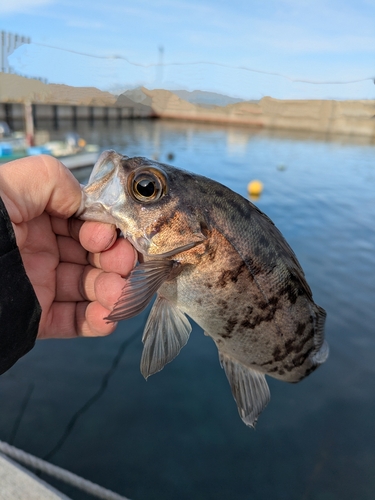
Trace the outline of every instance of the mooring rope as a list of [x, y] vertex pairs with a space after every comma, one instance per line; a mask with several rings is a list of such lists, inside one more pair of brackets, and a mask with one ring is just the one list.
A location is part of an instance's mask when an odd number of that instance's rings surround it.
[[54, 477], [103, 500], [129, 500], [129, 499], [114, 492], [100, 486], [73, 473], [23, 451], [5, 442], [0, 441], [0, 452], [21, 463]]

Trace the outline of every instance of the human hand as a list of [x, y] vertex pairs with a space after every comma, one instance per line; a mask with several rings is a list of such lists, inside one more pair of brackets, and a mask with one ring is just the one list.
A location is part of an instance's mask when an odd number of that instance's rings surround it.
[[80, 185], [68, 169], [52, 157], [43, 155], [13, 161], [0, 167], [0, 193], [11, 220], [26, 272], [32, 284], [42, 309], [42, 314], [39, 326], [38, 338], [65, 338], [79, 336], [101, 336], [110, 334], [117, 325], [104, 320], [119, 297], [124, 284], [122, 277], [127, 275], [136, 263], [137, 253], [127, 240], [117, 238], [116, 228], [112, 225], [94, 222], [84, 222], [74, 219], [69, 219], [78, 209], [81, 199]]

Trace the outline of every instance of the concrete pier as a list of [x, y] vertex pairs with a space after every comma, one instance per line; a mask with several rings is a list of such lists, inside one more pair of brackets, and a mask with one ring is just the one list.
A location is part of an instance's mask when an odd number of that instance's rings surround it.
[[186, 101], [170, 91], [158, 89], [150, 90], [142, 87], [132, 94], [126, 92], [118, 96], [92, 87], [70, 87], [65, 85], [49, 84], [11, 74], [0, 73], [0, 120], [5, 121], [14, 129], [14, 123], [24, 117], [24, 106], [31, 103], [34, 126], [41, 120], [50, 120], [56, 130], [63, 120], [71, 123], [72, 127], [80, 120], [86, 120], [93, 124], [97, 121], [103, 121], [142, 118], [156, 118], [239, 125], [267, 129], [290, 130], [329, 134], [337, 134], [375, 138], [375, 100], [280, 100], [269, 97], [264, 97], [258, 101], [245, 101], [224, 105], [205, 106]]
[[71, 500], [66, 496], [45, 482], [29, 471], [12, 460], [0, 453], [0, 500]]
[[[85, 120], [93, 124], [97, 121], [102, 121], [107, 122], [112, 120], [134, 119], [144, 117], [139, 114], [131, 107], [122, 107], [88, 106], [45, 104], [36, 104], [31, 104], [34, 127], [37, 128], [41, 121], [50, 121], [54, 129], [57, 130], [62, 122], [71, 124], [74, 129], [77, 125], [78, 121]], [[24, 108], [25, 104], [8, 102], [6, 103], [0, 103], [0, 121], [6, 121], [11, 129], [16, 129], [15, 124], [19, 125], [24, 119], [25, 113]]]
[[33, 125], [36, 129], [44, 121], [50, 122], [56, 131], [63, 122], [74, 128], [80, 120], [85, 120], [92, 124], [98, 121], [108, 122], [112, 120], [147, 118], [153, 117], [153, 111], [150, 107], [126, 98], [119, 99], [116, 95], [91, 87], [74, 87], [58, 84], [47, 84], [35, 79], [30, 79], [16, 75], [0, 72], [0, 121], [6, 121], [11, 129], [15, 130], [23, 124], [25, 116], [25, 106], [30, 106]]

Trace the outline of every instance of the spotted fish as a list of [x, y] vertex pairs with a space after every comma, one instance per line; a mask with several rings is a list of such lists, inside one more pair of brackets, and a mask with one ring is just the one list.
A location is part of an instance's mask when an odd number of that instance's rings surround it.
[[83, 192], [82, 205], [77, 214], [81, 219], [101, 221], [115, 224], [140, 253], [140, 262], [125, 281], [124, 290], [107, 320], [116, 321], [132, 317], [145, 309], [156, 293], [156, 298], [147, 321], [142, 339], [144, 346], [141, 362], [141, 372], [146, 378], [159, 371], [178, 354], [188, 340], [191, 329], [187, 316], [195, 320], [215, 343], [241, 417], [246, 424], [252, 427], [271, 398], [265, 374], [287, 382], [298, 382], [317, 368], [328, 357], [328, 347], [324, 337], [325, 310], [315, 304], [301, 267], [293, 251], [270, 219], [249, 201], [213, 180], [141, 157], [130, 158], [107, 150], [100, 157]]

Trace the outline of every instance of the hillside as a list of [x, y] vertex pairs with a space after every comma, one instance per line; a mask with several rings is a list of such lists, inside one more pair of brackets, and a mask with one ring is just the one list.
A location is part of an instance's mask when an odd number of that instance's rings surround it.
[[61, 84], [47, 84], [35, 79], [31, 79], [12, 74], [4, 73], [0, 73], [0, 102], [4, 103], [8, 102], [17, 103], [21, 103], [28, 101], [37, 104], [47, 104], [105, 106], [114, 106], [117, 99], [114, 95], [108, 92], [104, 92], [94, 87], [73, 87]]

